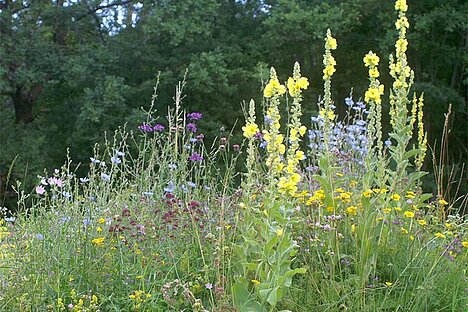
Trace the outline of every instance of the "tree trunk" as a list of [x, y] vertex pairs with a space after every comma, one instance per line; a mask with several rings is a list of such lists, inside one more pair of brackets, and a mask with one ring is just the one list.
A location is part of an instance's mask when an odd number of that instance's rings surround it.
[[15, 123], [20, 123], [21, 122], [25, 124], [32, 122], [34, 118], [33, 115], [33, 107], [43, 89], [42, 84], [35, 84], [29, 91], [24, 89], [23, 87], [17, 87], [16, 92], [12, 96], [12, 100], [14, 105], [15, 115]]

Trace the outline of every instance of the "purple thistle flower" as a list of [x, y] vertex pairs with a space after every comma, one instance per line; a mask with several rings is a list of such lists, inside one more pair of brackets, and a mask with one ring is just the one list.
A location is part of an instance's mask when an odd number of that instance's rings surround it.
[[160, 132], [164, 131], [165, 128], [164, 125], [157, 123], [159, 124], [156, 124], [153, 128], [154, 131], [156, 132]]
[[189, 131], [195, 133], [197, 131], [197, 127], [196, 124], [192, 123], [188, 123], [186, 126]]
[[202, 118], [202, 114], [199, 112], [195, 112], [187, 114], [187, 118], [189, 118], [191, 120], [200, 120]]
[[203, 159], [203, 157], [198, 153], [194, 152], [189, 158], [189, 160], [193, 162], [202, 161]]
[[143, 132], [153, 132], [153, 127], [150, 125], [145, 123], [143, 124], [139, 126], [138, 125], [138, 129], [139, 129]]

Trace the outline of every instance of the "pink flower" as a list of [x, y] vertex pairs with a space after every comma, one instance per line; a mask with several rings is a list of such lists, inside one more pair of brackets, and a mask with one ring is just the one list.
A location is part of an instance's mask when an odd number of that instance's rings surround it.
[[42, 195], [46, 192], [45, 188], [41, 185], [40, 185], [36, 187], [35, 190], [37, 194]]

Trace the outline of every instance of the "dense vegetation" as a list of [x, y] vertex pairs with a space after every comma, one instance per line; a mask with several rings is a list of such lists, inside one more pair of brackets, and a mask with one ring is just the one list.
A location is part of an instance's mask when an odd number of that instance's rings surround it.
[[[86, 164], [95, 142], [103, 142], [103, 131], [112, 131], [126, 122], [133, 130], [144, 115], [140, 107], [145, 107], [152, 93], [157, 75], [160, 71], [159, 97], [155, 107], [162, 116], [166, 113], [173, 94], [173, 86], [187, 74], [186, 100], [181, 105], [185, 108], [202, 112], [205, 117], [201, 123], [207, 141], [226, 134], [234, 127], [234, 139], [238, 144], [241, 140], [239, 124], [244, 121], [240, 103], [252, 98], [260, 102], [259, 91], [268, 76], [270, 66], [275, 66], [279, 72], [286, 72], [295, 61], [301, 62], [304, 75], [310, 78], [311, 84], [304, 98], [304, 122], [317, 111], [315, 103], [320, 96], [321, 88], [322, 37], [327, 28], [331, 28], [341, 44], [335, 55], [338, 64], [334, 82], [333, 97], [340, 104], [352, 92], [357, 100], [366, 89], [366, 71], [360, 61], [370, 47], [382, 57], [382, 63], [387, 64], [396, 34], [390, 13], [393, 5], [390, 1], [370, 0], [335, 1], [246, 0], [207, 0], [165, 1], [149, 0], [23, 1], [7, 0], [0, 3], [0, 124], [1, 128], [0, 193], [3, 205], [14, 209], [17, 198], [11, 186], [19, 178], [25, 191], [30, 191], [44, 167], [50, 170], [64, 164], [67, 147], [72, 158], [81, 165], [78, 169], [83, 175], [89, 169]], [[413, 0], [408, 14], [411, 24], [408, 58], [415, 71], [414, 91], [424, 91], [426, 127], [429, 131], [428, 143], [436, 151], [436, 158], [442, 155], [447, 168], [442, 173], [446, 197], [455, 201], [456, 185], [447, 183], [449, 172], [458, 184], [468, 154], [466, 123], [467, 118], [468, 4], [461, 0]], [[452, 110], [448, 123], [448, 148], [441, 146], [444, 116], [451, 102]], [[436, 191], [436, 178], [428, 174], [424, 189]], [[384, 101], [383, 128], [389, 130], [388, 105]], [[432, 172], [431, 155], [425, 160], [424, 169]], [[383, 68], [382, 83], [389, 85], [388, 71]], [[338, 105], [339, 116], [344, 116], [345, 109]]]
[[[333, 91], [340, 67], [338, 62], [340, 43], [328, 28], [321, 39], [320, 77], [311, 79], [296, 61], [290, 75], [278, 67], [268, 69], [262, 86], [248, 103], [243, 103], [240, 135], [215, 128], [237, 115], [221, 108], [224, 100], [255, 89], [246, 84], [247, 68], [239, 69], [237, 84], [223, 66], [229, 64], [220, 51], [200, 54], [207, 64], [191, 65], [192, 73], [176, 85], [172, 101], [163, 98], [165, 91], [158, 79], [150, 102], [141, 112], [126, 105], [138, 95], [121, 77], [106, 75], [88, 82], [80, 73], [86, 61], [77, 54], [74, 78], [66, 83], [51, 77], [18, 87], [12, 98], [20, 133], [35, 135], [36, 119], [46, 123], [53, 114], [28, 111], [28, 105], [44, 105], [41, 93], [50, 100], [59, 92], [83, 109], [74, 113], [70, 106], [60, 118], [75, 128], [68, 133], [91, 150], [83, 161], [81, 170], [69, 157], [63, 166], [37, 175], [32, 192], [17, 182], [18, 205], [15, 213], [2, 208], [0, 222], [0, 311], [237, 311], [244, 312], [283, 311], [464, 311], [468, 305], [467, 287], [468, 241], [468, 221], [462, 213], [468, 197], [461, 193], [452, 201], [440, 173], [434, 194], [424, 192], [425, 160], [430, 153], [426, 119], [427, 96], [413, 90], [416, 76], [409, 62], [410, 28], [407, 0], [396, 0], [386, 14], [393, 17], [396, 34], [389, 58], [388, 79], [381, 53], [370, 51], [358, 56], [365, 74], [362, 92], [357, 88], [341, 102]], [[221, 3], [185, 2], [193, 5], [188, 11], [165, 4], [148, 13], [140, 6], [140, 16], [169, 27], [170, 45], [180, 46], [191, 32], [205, 38], [203, 44], [212, 39], [202, 23], [220, 23], [220, 19], [207, 20], [204, 9], [220, 13]], [[257, 10], [251, 19], [263, 17], [264, 34], [274, 28], [276, 15], [266, 13], [288, 8], [287, 17], [304, 3], [283, 2]], [[209, 95], [221, 105], [213, 108], [194, 102], [203, 112], [186, 109], [192, 98]], [[59, 9], [81, 10], [74, 22], [96, 12], [93, 8], [55, 2]], [[99, 144], [92, 145], [85, 133], [115, 127]], [[105, 58], [87, 63], [101, 74], [116, 65]], [[52, 39], [84, 46], [70, 31], [61, 39], [54, 38], [64, 29], [57, 28]], [[318, 84], [323, 85], [317, 105], [309, 109], [308, 98]], [[46, 153], [41, 141], [22, 147], [32, 153]], [[197, 20], [174, 21], [179, 12], [193, 14]], [[288, 24], [287, 20], [276, 21], [282, 27], [268, 35], [272, 41]], [[231, 2], [232, 8], [249, 8], [257, 2]], [[126, 29], [111, 29], [113, 41], [124, 35]], [[83, 94], [73, 92], [73, 83], [87, 85]], [[224, 75], [226, 87], [226, 95], [216, 87]], [[46, 19], [34, 20], [38, 28], [47, 27]], [[219, 74], [211, 85], [209, 68]], [[341, 8], [332, 2], [315, 8]], [[127, 116], [137, 124], [121, 125]], [[123, 39], [111, 52], [126, 46]], [[83, 51], [89, 57], [99, 47]], [[50, 8], [49, 2], [42, 2], [38, 8]], [[135, 21], [129, 17], [126, 25], [130, 29]], [[65, 43], [55, 56], [69, 49]], [[159, 79], [172, 79], [162, 72]], [[136, 65], [128, 65], [128, 76]], [[11, 31], [19, 31], [21, 27], [12, 26]]]

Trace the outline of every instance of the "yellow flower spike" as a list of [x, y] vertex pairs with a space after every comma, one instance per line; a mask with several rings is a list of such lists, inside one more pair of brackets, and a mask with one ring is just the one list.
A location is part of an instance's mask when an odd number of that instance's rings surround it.
[[327, 36], [325, 45], [326, 49], [334, 50], [337, 49], [337, 43], [336, 39], [331, 36], [331, 33], [329, 29], [327, 31]]

